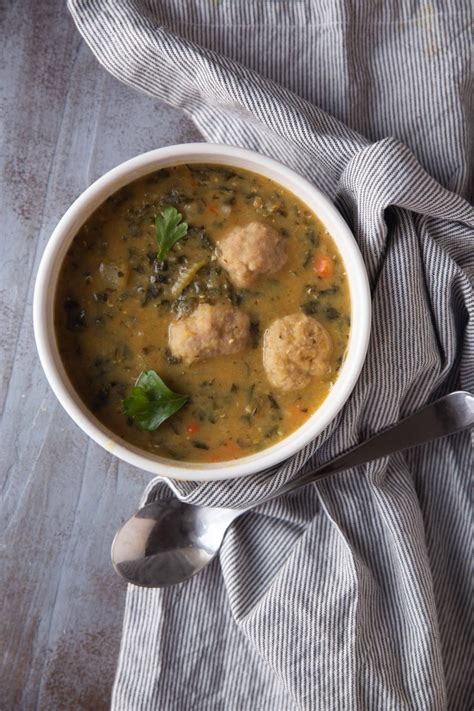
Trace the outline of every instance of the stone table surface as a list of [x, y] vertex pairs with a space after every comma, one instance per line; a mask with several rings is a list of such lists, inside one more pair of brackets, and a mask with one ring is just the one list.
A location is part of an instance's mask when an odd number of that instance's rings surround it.
[[63, 212], [90, 183], [113, 166], [141, 152], [169, 144], [200, 140], [200, 134], [183, 114], [116, 81], [101, 68], [77, 32], [62, 0], [27, 0], [0, 4], [2, 35], [0, 71], [1, 152], [0, 325], [0, 558], [0, 708], [4, 711], [39, 709], [108, 709], [120, 638], [126, 584], [114, 574], [110, 561], [110, 547], [114, 532], [133, 511], [150, 476], [115, 459], [88, 439], [63, 410], [47, 384], [36, 353], [32, 324], [32, 301], [35, 276], [46, 241]]

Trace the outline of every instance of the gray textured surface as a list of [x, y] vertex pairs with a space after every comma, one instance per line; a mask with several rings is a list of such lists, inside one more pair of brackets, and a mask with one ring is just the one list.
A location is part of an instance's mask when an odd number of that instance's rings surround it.
[[48, 387], [37, 357], [33, 335], [31, 310], [34, 280], [43, 248], [55, 224], [72, 201], [100, 174], [137, 153], [167, 144], [199, 140], [199, 134], [182, 114], [115, 81], [98, 65], [79, 36], [61, 0], [1, 2], [3, 35], [0, 80], [2, 131], [1, 149], [0, 330], [0, 460], [1, 514], [0, 681], [2, 710], [35, 709], [107, 709], [119, 645], [125, 586], [112, 571], [109, 554], [113, 532], [132, 511], [148, 478], [146, 474], [123, 464], [89, 441], [67, 416]]

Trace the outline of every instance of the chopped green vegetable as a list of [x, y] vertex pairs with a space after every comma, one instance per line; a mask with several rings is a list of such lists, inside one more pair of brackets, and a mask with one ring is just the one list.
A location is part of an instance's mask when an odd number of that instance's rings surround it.
[[324, 314], [328, 320], [334, 320], [340, 318], [340, 312], [332, 306], [329, 306], [325, 308]]
[[176, 242], [183, 238], [187, 234], [188, 228], [188, 224], [182, 221], [182, 215], [173, 207], [168, 207], [159, 215], [156, 218], [155, 224], [156, 228], [156, 237], [158, 245], [158, 253], [157, 257], [159, 261], [163, 261]]
[[307, 301], [299, 306], [305, 315], [310, 316], [317, 314], [319, 309], [319, 305], [317, 299], [313, 299]]
[[249, 331], [251, 347], [254, 349], [258, 347], [260, 335], [260, 325], [258, 320], [251, 320]]
[[183, 292], [185, 288], [191, 284], [197, 274], [208, 262], [208, 260], [200, 260], [191, 266], [181, 274], [171, 288], [172, 295], [176, 298]]
[[149, 370], [142, 373], [137, 380], [130, 396], [122, 401], [124, 412], [127, 416], [132, 418], [134, 422], [139, 428], [149, 431], [155, 430], [167, 419], [180, 409], [188, 400], [188, 396], [175, 393], [169, 389], [157, 373], [153, 370]]
[[272, 409], [280, 410], [280, 407], [277, 400], [275, 398], [270, 392], [267, 396], [269, 400]]

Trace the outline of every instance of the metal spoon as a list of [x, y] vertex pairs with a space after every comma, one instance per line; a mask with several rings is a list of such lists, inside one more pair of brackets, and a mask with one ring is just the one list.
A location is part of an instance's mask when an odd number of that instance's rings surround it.
[[112, 561], [116, 571], [130, 583], [148, 587], [164, 587], [183, 582], [202, 570], [218, 553], [227, 529], [235, 519], [256, 506], [330, 475], [456, 432], [474, 425], [474, 396], [466, 392], [454, 392], [425, 407], [332, 461], [280, 488], [277, 492], [242, 509], [216, 508], [183, 503], [176, 498], [150, 503], [133, 515], [117, 533], [112, 545]]

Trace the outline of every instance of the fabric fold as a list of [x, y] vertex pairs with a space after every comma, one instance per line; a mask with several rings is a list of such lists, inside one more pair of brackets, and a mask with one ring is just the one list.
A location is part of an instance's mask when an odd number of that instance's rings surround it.
[[[335, 421], [301, 452], [275, 469], [240, 480], [216, 483], [151, 481], [142, 502], [175, 493], [188, 502], [239, 507], [252, 502], [452, 389], [474, 390], [474, 212], [466, 199], [470, 189], [465, 114], [469, 68], [468, 14], [465, 3], [364, 3], [309, 1], [217, 2], [69, 0], [69, 7], [80, 32], [104, 67], [120, 80], [188, 112], [207, 140], [245, 146], [276, 158], [298, 171], [331, 196], [351, 227], [367, 264], [373, 299], [373, 328], [366, 364], [350, 399]], [[113, 709], [222, 709], [226, 711], [296, 709], [463, 709], [469, 707], [469, 520], [472, 513], [468, 501], [472, 451], [469, 433], [462, 434], [331, 478], [250, 512], [236, 522], [226, 538], [220, 556], [203, 574], [172, 590], [128, 590], [121, 651], [113, 697]]]

